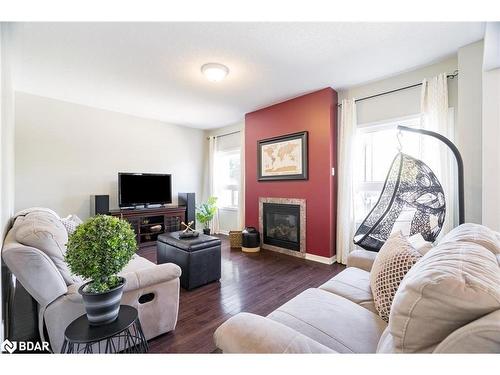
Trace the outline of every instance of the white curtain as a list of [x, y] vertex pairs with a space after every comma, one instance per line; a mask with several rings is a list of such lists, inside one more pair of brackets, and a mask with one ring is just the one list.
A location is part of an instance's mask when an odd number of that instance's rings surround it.
[[[217, 142], [217, 137], [209, 137], [209, 146], [208, 169], [208, 193], [204, 199], [207, 199], [212, 196], [216, 196], [215, 177], [216, 160]], [[218, 209], [210, 225], [211, 232], [215, 234], [219, 233], [219, 214]]]
[[245, 130], [243, 125], [243, 128], [240, 132], [240, 141], [241, 139], [240, 146], [240, 183], [238, 195], [239, 217], [239, 226], [241, 230], [245, 228]]
[[[422, 158], [433, 170], [443, 186], [446, 203], [446, 215], [444, 225], [440, 235], [442, 236], [457, 225], [458, 221], [457, 217], [456, 170], [456, 164], [450, 149], [440, 141], [431, 137], [423, 136], [422, 143]], [[453, 142], [454, 134], [454, 124], [449, 118], [447, 79], [447, 75], [443, 73], [435, 77], [422, 81], [421, 102], [421, 128], [436, 132], [448, 138]]]
[[356, 105], [354, 99], [342, 101], [341, 105], [340, 126], [338, 132], [338, 142], [339, 146], [338, 157], [337, 177], [338, 185], [337, 208], [337, 225], [336, 248], [336, 261], [343, 264], [347, 264], [347, 257], [353, 246], [353, 238], [355, 230], [354, 199], [354, 167], [356, 144], [356, 130], [357, 126], [356, 111]]

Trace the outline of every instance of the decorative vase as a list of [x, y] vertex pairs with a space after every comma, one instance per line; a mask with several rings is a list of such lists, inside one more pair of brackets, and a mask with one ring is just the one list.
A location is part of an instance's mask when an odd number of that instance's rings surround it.
[[203, 232], [205, 235], [210, 235], [211, 232], [210, 228], [205, 228], [204, 227]]
[[260, 234], [258, 230], [256, 228], [252, 227], [246, 227], [242, 232], [242, 251], [245, 252], [259, 252], [260, 250]]
[[107, 324], [113, 322], [118, 317], [123, 290], [126, 280], [120, 276], [121, 283], [114, 288], [106, 292], [100, 293], [95, 293], [85, 292], [84, 289], [91, 281], [84, 284], [77, 290], [82, 296], [89, 323], [91, 325], [97, 326]]

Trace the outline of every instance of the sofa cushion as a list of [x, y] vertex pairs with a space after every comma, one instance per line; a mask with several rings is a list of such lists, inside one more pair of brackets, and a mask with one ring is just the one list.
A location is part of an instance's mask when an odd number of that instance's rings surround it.
[[421, 257], [420, 253], [410, 244], [408, 240], [400, 231], [392, 235], [384, 244], [377, 255], [370, 274], [370, 284], [373, 295], [374, 305], [380, 316], [385, 322], [389, 321], [389, 316], [394, 296], [400, 284], [404, 277], [410, 269]]
[[335, 294], [345, 298], [377, 314], [373, 301], [373, 297], [370, 286], [370, 273], [361, 269], [353, 267], [349, 267], [319, 287], [321, 289]]
[[370, 251], [362, 249], [358, 249], [350, 252], [348, 256], [347, 263], [347, 267], [353, 267], [361, 269], [369, 272], [371, 270], [372, 266], [377, 254], [377, 252]]
[[455, 228], [444, 236], [439, 243], [442, 244], [450, 242], [470, 242], [478, 244], [491, 251], [493, 254], [500, 255], [500, 233], [494, 231], [482, 225], [471, 223], [466, 223]]
[[285, 325], [338, 352], [345, 353], [371, 353], [376, 351], [377, 344], [386, 324], [379, 316], [358, 305], [347, 299], [321, 289], [308, 289], [283, 305], [268, 315], [269, 318]]
[[496, 353], [500, 353], [500, 310], [497, 310], [460, 328], [452, 333], [436, 347], [434, 353]]
[[68, 235], [66, 229], [58, 217], [48, 212], [38, 211], [29, 213], [25, 216], [19, 216], [16, 220], [14, 224], [16, 228], [16, 240], [21, 244], [35, 248], [46, 254], [53, 262], [63, 278], [67, 285], [73, 284], [74, 282], [81, 281], [81, 279], [73, 276], [70, 271], [64, 259], [66, 251], [66, 245], [68, 241]]
[[436, 346], [455, 330], [487, 314], [500, 309], [500, 270], [498, 260], [492, 252], [478, 243], [461, 241], [451, 242], [445, 241], [432, 249], [418, 262], [414, 265], [403, 280], [394, 298], [389, 321], [389, 328], [394, 352], [432, 352]]
[[333, 350], [306, 336], [289, 327], [270, 319], [258, 315], [242, 312], [232, 317], [222, 324], [214, 333], [214, 340], [217, 347], [225, 353], [283, 354], [298, 353], [302, 354], [307, 353], [335, 353]]

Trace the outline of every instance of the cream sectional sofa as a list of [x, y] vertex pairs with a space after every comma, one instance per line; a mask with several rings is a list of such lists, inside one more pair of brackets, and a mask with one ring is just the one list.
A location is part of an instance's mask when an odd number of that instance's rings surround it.
[[[38, 302], [40, 335], [42, 339], [48, 339], [54, 352], [60, 352], [66, 326], [77, 317], [85, 313], [81, 295], [77, 291], [83, 280], [70, 274], [63, 259], [68, 236], [65, 228], [55, 214], [41, 210], [17, 217], [6, 237], [2, 251], [2, 258], [10, 270], [30, 294]], [[149, 339], [174, 329], [177, 321], [179, 301], [179, 279], [181, 272], [180, 268], [172, 263], [157, 265], [141, 257], [135, 255], [121, 273], [126, 280], [122, 303], [137, 308], [145, 337]], [[45, 338], [44, 326], [49, 336]]]
[[360, 250], [352, 252], [349, 257], [348, 268], [318, 288], [306, 290], [265, 317], [247, 313], [237, 314], [219, 327], [214, 334], [215, 344], [225, 353], [500, 353], [500, 234], [480, 225], [464, 224], [449, 233], [417, 262], [404, 278], [394, 298], [388, 324], [380, 318], [375, 309], [369, 281], [370, 270], [376, 254]]

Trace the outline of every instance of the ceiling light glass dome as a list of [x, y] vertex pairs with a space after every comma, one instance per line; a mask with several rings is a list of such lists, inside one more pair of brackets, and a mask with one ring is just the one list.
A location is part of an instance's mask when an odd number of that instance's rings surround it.
[[201, 71], [208, 80], [212, 82], [218, 82], [223, 80], [229, 73], [229, 68], [226, 66], [222, 64], [218, 63], [206, 63], [201, 67]]

